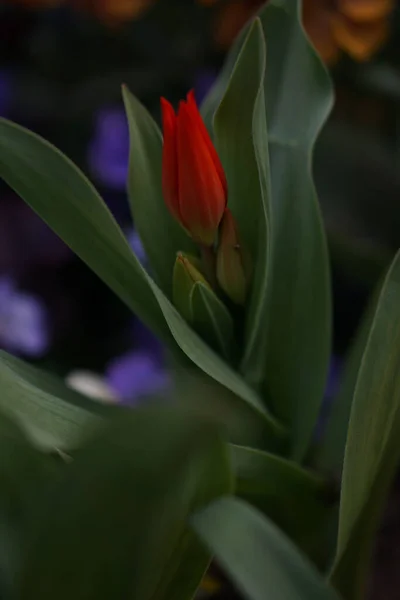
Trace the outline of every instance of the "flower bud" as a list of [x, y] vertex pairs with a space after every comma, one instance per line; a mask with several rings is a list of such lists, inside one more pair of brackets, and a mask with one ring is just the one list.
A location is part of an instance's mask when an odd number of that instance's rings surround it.
[[248, 256], [240, 241], [236, 223], [230, 210], [226, 209], [221, 223], [220, 232], [219, 244], [217, 252], [217, 262], [216, 267], [218, 283], [227, 296], [236, 304], [241, 305], [245, 304], [250, 275], [250, 261]]
[[180, 102], [177, 115], [169, 102], [162, 97], [161, 103], [164, 137], [162, 159], [162, 186], [164, 199], [171, 213], [185, 229], [195, 242], [208, 247], [213, 245], [217, 235], [219, 225], [227, 203], [227, 184], [222, 165], [197, 107], [192, 90], [185, 101]]
[[208, 283], [201, 272], [201, 261], [195, 257], [190, 256], [179, 252], [175, 262], [173, 274], [173, 301], [175, 306], [184, 318], [190, 323], [193, 318], [191, 306], [191, 293], [195, 284], [200, 282], [210, 288]]

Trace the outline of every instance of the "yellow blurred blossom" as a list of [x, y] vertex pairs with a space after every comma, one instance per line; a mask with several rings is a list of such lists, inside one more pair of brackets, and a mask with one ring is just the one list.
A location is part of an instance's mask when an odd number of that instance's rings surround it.
[[[380, 48], [388, 36], [389, 28], [389, 19], [395, 4], [395, 0], [303, 0], [303, 20], [305, 28], [310, 38], [323, 60], [329, 64], [335, 62], [343, 51], [358, 61], [367, 61]], [[223, 50], [229, 47], [247, 20], [251, 18], [263, 3], [262, 0], [233, 0], [222, 6], [217, 15], [214, 25], [214, 37], [217, 46]], [[211, 0], [197, 0], [204, 3]]]
[[217, 46], [222, 50], [228, 49], [246, 22], [252, 17], [263, 2], [260, 0], [234, 0], [223, 5], [217, 14], [214, 24], [214, 38]]
[[394, 7], [396, 0], [303, 0], [303, 19], [305, 28], [313, 43], [320, 55], [326, 63], [331, 64], [335, 62], [343, 51], [358, 61], [367, 61], [380, 48], [388, 36], [389, 28], [389, 18]]
[[110, 25], [117, 25], [122, 23], [139, 17], [147, 9], [153, 4], [155, 0], [71, 0], [73, 5], [86, 11], [94, 15], [99, 19]]

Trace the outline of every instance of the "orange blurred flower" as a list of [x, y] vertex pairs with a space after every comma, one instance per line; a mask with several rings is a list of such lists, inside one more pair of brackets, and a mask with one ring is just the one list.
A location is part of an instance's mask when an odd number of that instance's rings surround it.
[[229, 48], [244, 25], [256, 12], [259, 7], [263, 4], [263, 0], [234, 0], [222, 6], [217, 15], [214, 25], [214, 37], [216, 44], [221, 50], [225, 50]]
[[[303, 20], [305, 28], [310, 38], [323, 60], [330, 65], [340, 56], [342, 50], [358, 61], [366, 61], [379, 49], [387, 37], [389, 29], [389, 18], [395, 4], [395, 0], [303, 0]], [[224, 50], [230, 46], [243, 26], [256, 12], [263, 2], [262, 0], [233, 0], [221, 7], [214, 24], [214, 36], [217, 46]], [[208, 0], [198, 0], [204, 2]]]
[[99, 19], [110, 25], [117, 25], [130, 20], [134, 19], [138, 17], [156, 1], [154, 0], [71, 0], [71, 4], [77, 8], [87, 11], [94, 15]]
[[381, 47], [388, 35], [389, 27], [389, 17], [395, 5], [395, 0], [303, 0], [303, 18], [306, 31], [320, 55], [326, 63], [331, 64], [336, 61], [342, 50], [358, 61], [367, 61]]

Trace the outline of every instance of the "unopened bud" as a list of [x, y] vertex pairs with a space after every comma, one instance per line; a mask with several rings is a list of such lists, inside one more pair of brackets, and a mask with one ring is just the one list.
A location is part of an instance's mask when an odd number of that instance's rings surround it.
[[250, 261], [246, 251], [243, 247], [240, 240], [236, 224], [232, 214], [229, 209], [226, 209], [221, 224], [219, 242], [217, 253], [217, 279], [221, 288], [225, 293], [235, 304], [244, 305], [245, 303], [250, 276]]
[[184, 254], [179, 251], [175, 262], [173, 274], [173, 297], [174, 305], [185, 319], [190, 322], [192, 321], [192, 314], [190, 297], [194, 286], [197, 282], [200, 282], [208, 287], [210, 287], [201, 271], [201, 261], [195, 257]]

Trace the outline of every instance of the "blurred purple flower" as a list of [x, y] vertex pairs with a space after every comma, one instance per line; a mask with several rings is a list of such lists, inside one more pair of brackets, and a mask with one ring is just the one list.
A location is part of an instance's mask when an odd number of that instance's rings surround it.
[[102, 185], [117, 190], [125, 188], [128, 170], [129, 146], [129, 133], [126, 118], [123, 109], [118, 107], [100, 109], [96, 117], [95, 133], [89, 147], [88, 162], [93, 175]]
[[134, 252], [140, 263], [145, 267], [146, 261], [146, 254], [139, 235], [138, 234], [135, 229], [133, 229], [127, 233], [127, 240], [131, 248]]
[[135, 349], [122, 356], [111, 361], [107, 367], [105, 376], [107, 383], [117, 396], [124, 401], [135, 403], [145, 396], [165, 392], [170, 388], [171, 383], [169, 375], [164, 366], [164, 347], [155, 335], [136, 318], [132, 324], [132, 336], [135, 342]]
[[160, 364], [158, 360], [151, 355], [144, 352], [134, 351], [115, 359], [108, 366], [106, 370], [106, 379], [107, 383], [110, 387], [121, 400], [130, 403], [136, 403], [146, 396], [163, 392], [168, 389], [170, 383], [168, 374]]
[[199, 105], [203, 102], [209, 91], [213, 85], [216, 79], [217, 75], [216, 71], [209, 69], [204, 69], [198, 73], [195, 79], [194, 84], [194, 88], [196, 100]]
[[15, 283], [8, 276], [1, 276], [0, 281], [0, 347], [10, 351], [36, 357], [40, 356], [47, 350], [49, 343], [49, 331], [46, 310], [38, 298], [16, 289]]
[[330, 362], [328, 376], [326, 384], [324, 397], [316, 429], [316, 440], [320, 440], [324, 433], [330, 414], [331, 408], [339, 390], [341, 371], [342, 373], [342, 362], [340, 358], [336, 356], [332, 356]]
[[331, 399], [335, 397], [338, 391], [339, 384], [342, 366], [342, 361], [338, 357], [333, 355], [330, 361], [328, 375], [325, 390], [325, 402], [329, 403]]

